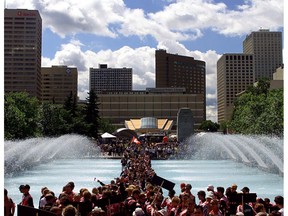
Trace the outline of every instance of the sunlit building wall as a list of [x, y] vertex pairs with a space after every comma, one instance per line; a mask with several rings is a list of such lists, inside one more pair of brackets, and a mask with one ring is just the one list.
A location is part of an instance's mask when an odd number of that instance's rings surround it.
[[233, 104], [238, 93], [244, 91], [248, 86], [253, 85], [253, 55], [247, 54], [223, 54], [217, 62], [217, 89], [218, 123], [231, 120], [233, 109]]
[[78, 97], [77, 98], [78, 73], [77, 68], [73, 67], [61, 66], [53, 66], [51, 67], [42, 67], [41, 72], [42, 76], [42, 96], [41, 101], [44, 102], [49, 102], [59, 104], [64, 104], [64, 103], [70, 95], [77, 101]]
[[41, 64], [42, 30], [42, 20], [38, 10], [14, 9], [4, 9], [4, 92], [19, 92], [24, 91], [40, 99], [41, 97]]
[[277, 68], [281, 67], [283, 63], [283, 57], [282, 32], [270, 31], [267, 29], [261, 29], [258, 31], [253, 32], [247, 36], [243, 42], [243, 54], [253, 54], [253, 60], [254, 74], [253, 81], [256, 82], [261, 78], [268, 78], [272, 81], [273, 74]]

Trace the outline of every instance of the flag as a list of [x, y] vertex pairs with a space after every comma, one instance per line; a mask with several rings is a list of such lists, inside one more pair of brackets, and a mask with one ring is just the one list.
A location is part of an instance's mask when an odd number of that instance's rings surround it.
[[131, 143], [136, 143], [134, 144], [140, 145], [141, 144], [139, 140], [135, 137], [133, 135], [132, 141], [131, 139]]

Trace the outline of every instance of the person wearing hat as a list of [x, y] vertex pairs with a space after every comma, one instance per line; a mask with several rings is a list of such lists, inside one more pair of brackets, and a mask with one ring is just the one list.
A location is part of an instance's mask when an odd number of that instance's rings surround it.
[[215, 194], [216, 194], [214, 190], [214, 186], [212, 185], [208, 185], [206, 189], [208, 193], [212, 192], [213, 194], [213, 199], [217, 197], [216, 196]]
[[26, 185], [20, 185], [19, 189], [22, 194], [23, 194], [22, 197], [22, 202], [21, 200], [20, 205], [25, 206], [33, 207], [34, 208], [33, 198], [32, 197], [30, 193], [29, 194], [30, 187], [27, 183]]
[[204, 216], [208, 216], [210, 211], [210, 203], [213, 199], [214, 197], [214, 193], [212, 191], [208, 191], [206, 195], [206, 200], [203, 204], [203, 214]]
[[56, 206], [56, 201], [55, 194], [51, 191], [45, 195], [46, 203], [43, 208], [44, 210], [49, 211], [50, 211], [53, 206]]
[[[238, 206], [236, 211], [237, 213], [239, 212], [243, 212], [245, 216], [253, 216], [255, 215], [255, 211], [253, 210], [256, 210], [252, 208], [253, 204], [252, 203], [248, 203], [244, 202], [244, 203], [241, 202]], [[241, 192], [244, 194], [249, 194], [250, 190], [249, 188], [245, 186], [245, 188], [244, 186], [241, 190]], [[264, 208], [264, 205], [263, 206]]]
[[208, 185], [206, 190], [209, 191], [213, 191], [214, 193], [214, 186], [212, 185]]

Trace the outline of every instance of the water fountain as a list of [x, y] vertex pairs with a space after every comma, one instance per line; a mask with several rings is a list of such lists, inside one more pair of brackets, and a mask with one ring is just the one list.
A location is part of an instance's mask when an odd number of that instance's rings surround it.
[[189, 143], [190, 159], [201, 159], [234, 160], [238, 162], [243, 163], [249, 166], [255, 166], [268, 172], [281, 174], [282, 176], [284, 171], [283, 168], [283, 139], [276, 137], [262, 136], [256, 135], [252, 136], [238, 135], [225, 135], [217, 133], [201, 133], [191, 136], [187, 142]]
[[[252, 192], [256, 192], [261, 197], [267, 197], [273, 200], [276, 195], [283, 195], [283, 139], [262, 136], [225, 135], [213, 133], [200, 133], [189, 138], [189, 147], [183, 160], [174, 160], [152, 161], [152, 166], [158, 175], [171, 181], [176, 183], [175, 187], [176, 193], [180, 192], [179, 186], [181, 182], [191, 183], [193, 187], [192, 190], [195, 195], [200, 190], [205, 190], [208, 184], [212, 184], [216, 187], [219, 186], [228, 187], [233, 183], [237, 183], [240, 189], [244, 186], [249, 186]], [[74, 181], [76, 186], [74, 191], [79, 191], [81, 187], [91, 188], [100, 185], [93, 179], [96, 178], [104, 182], [108, 182], [115, 177], [119, 176], [121, 169], [120, 160], [106, 159], [100, 159], [100, 149], [95, 146], [94, 142], [86, 137], [75, 135], [65, 135], [57, 138], [36, 138], [19, 141], [5, 141], [4, 153], [5, 159], [5, 167], [4, 186], [8, 189], [9, 194], [16, 203], [19, 203], [21, 198], [18, 188], [20, 184], [30, 184], [31, 188], [30, 192], [34, 197], [36, 206], [40, 195], [40, 190], [42, 186], [47, 186], [57, 194], [61, 191], [63, 186], [69, 181]]]
[[55, 138], [34, 138], [25, 140], [17, 141], [5, 141], [4, 153], [5, 163], [5, 175], [12, 175], [20, 171], [26, 170], [34, 166], [42, 164], [55, 159], [72, 158], [76, 159], [91, 155], [95, 156], [99, 155], [100, 151], [93, 141], [83, 136], [76, 135], [70, 134], [72, 135], [65, 135]]

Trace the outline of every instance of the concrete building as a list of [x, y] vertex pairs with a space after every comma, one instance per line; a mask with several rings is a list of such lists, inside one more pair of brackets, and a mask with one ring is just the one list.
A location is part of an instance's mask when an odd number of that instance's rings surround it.
[[90, 68], [89, 71], [90, 75], [89, 88], [91, 91], [92, 89], [98, 94], [102, 92], [109, 91], [132, 91], [132, 68], [108, 68], [107, 64], [101, 64], [100, 63], [99, 68]]
[[204, 120], [206, 120], [206, 64], [204, 61], [196, 60], [192, 57], [187, 56], [183, 56], [176, 54], [169, 54], [164, 50], [156, 50], [155, 54], [156, 58], [155, 63], [156, 73], [156, 88], [177, 88], [182, 87], [186, 89], [186, 94], [198, 94], [199, 96], [200, 102], [204, 104], [202, 112], [204, 113]]
[[274, 74], [273, 72], [273, 78], [270, 82], [270, 89], [275, 89], [284, 88], [284, 75], [283, 77], [284, 70], [284, 66], [280, 66], [282, 67], [277, 68], [275, 72]]
[[233, 104], [237, 94], [245, 90], [248, 86], [253, 85], [253, 55], [249, 54], [223, 54], [217, 62], [217, 90], [218, 122], [227, 121], [231, 120], [233, 109]]
[[64, 104], [64, 103], [68, 96], [72, 93], [72, 96], [77, 98], [78, 73], [77, 68], [70, 67], [64, 66], [53, 66], [51, 67], [42, 67], [41, 69], [42, 85], [42, 96], [41, 101], [44, 102], [52, 102], [58, 104]]
[[42, 20], [38, 10], [14, 9], [5, 9], [4, 12], [4, 92], [18, 92], [23, 91], [27, 92], [31, 95], [41, 99], [41, 63], [42, 29]]
[[193, 57], [183, 56], [175, 54], [170, 54], [165, 51], [167, 50], [156, 50], [156, 67], [155, 65], [156, 71], [156, 88], [163, 88], [184, 87], [187, 93], [198, 94], [205, 94], [206, 90], [206, 67], [204, 61], [196, 60]]
[[205, 109], [205, 105], [203, 102], [203, 94], [187, 94], [184, 88], [147, 88], [146, 90], [138, 91], [119, 91], [102, 93], [97, 95], [99, 99], [99, 116], [102, 118], [108, 119], [114, 124], [120, 127], [125, 127], [125, 120], [134, 119], [140, 119], [144, 117], [153, 117], [159, 119], [168, 119], [177, 122], [177, 114], [179, 109], [185, 107], [192, 109], [194, 120], [194, 124], [195, 128], [199, 127], [202, 122], [206, 119]]
[[277, 68], [283, 64], [283, 57], [282, 32], [269, 31], [268, 29], [261, 29], [258, 31], [253, 32], [247, 36], [243, 43], [243, 54], [253, 54], [253, 68], [254, 74], [253, 81], [256, 82], [261, 78], [265, 77], [271, 79], [273, 78], [273, 74]]

